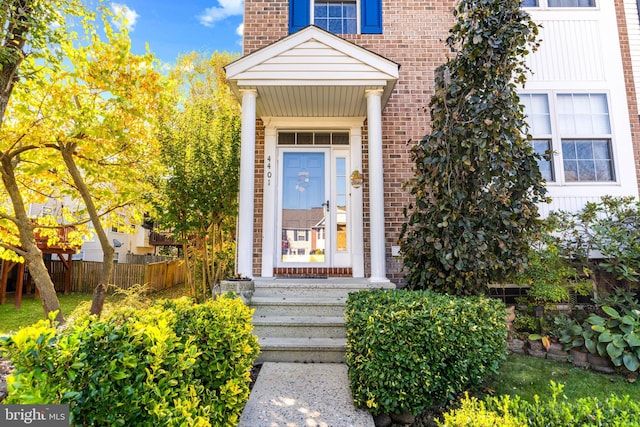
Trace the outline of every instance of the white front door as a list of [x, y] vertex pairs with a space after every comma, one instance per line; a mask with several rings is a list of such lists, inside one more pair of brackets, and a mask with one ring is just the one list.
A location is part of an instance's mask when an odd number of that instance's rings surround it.
[[277, 226], [279, 240], [276, 249], [278, 266], [351, 267], [349, 227], [349, 195], [347, 191], [347, 170], [349, 164], [348, 149], [302, 147], [297, 148], [280, 148], [278, 156], [279, 170], [279, 187]]

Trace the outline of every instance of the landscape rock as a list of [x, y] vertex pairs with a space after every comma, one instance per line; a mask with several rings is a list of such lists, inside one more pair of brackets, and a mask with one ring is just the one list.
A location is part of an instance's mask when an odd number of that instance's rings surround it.
[[374, 422], [376, 427], [389, 427], [391, 426], [393, 421], [392, 421], [391, 417], [387, 414], [380, 414], [373, 417], [374, 418]]

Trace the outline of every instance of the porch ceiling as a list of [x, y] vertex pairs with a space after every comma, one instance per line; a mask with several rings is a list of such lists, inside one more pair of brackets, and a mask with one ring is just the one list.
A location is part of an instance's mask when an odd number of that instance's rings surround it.
[[305, 85], [307, 86], [257, 86], [258, 96], [256, 103], [257, 115], [261, 117], [366, 117], [366, 100], [364, 96], [365, 90], [377, 88], [373, 86], [338, 86], [334, 85], [320, 86]]
[[253, 89], [257, 91], [256, 109], [258, 117], [365, 117], [367, 112], [365, 93], [367, 89], [383, 89], [382, 102], [386, 103], [398, 78], [398, 64], [316, 27], [310, 26], [226, 66], [227, 78], [238, 99], [242, 99], [242, 89]]

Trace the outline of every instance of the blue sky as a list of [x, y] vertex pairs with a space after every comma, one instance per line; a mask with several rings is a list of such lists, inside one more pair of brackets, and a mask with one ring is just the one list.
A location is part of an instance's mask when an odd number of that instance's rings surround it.
[[195, 51], [202, 53], [212, 53], [216, 50], [241, 53], [243, 9], [243, 0], [122, 0], [110, 3], [110, 7], [117, 13], [123, 13], [127, 19], [134, 53], [143, 53], [147, 42], [150, 49], [162, 62], [172, 64], [179, 54]]

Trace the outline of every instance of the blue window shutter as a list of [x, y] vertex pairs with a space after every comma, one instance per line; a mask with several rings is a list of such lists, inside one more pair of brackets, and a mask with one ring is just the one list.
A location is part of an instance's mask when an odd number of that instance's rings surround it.
[[289, 32], [290, 34], [294, 33], [310, 24], [310, 0], [290, 0], [289, 5]]
[[382, 0], [361, 0], [361, 34], [382, 34]]

